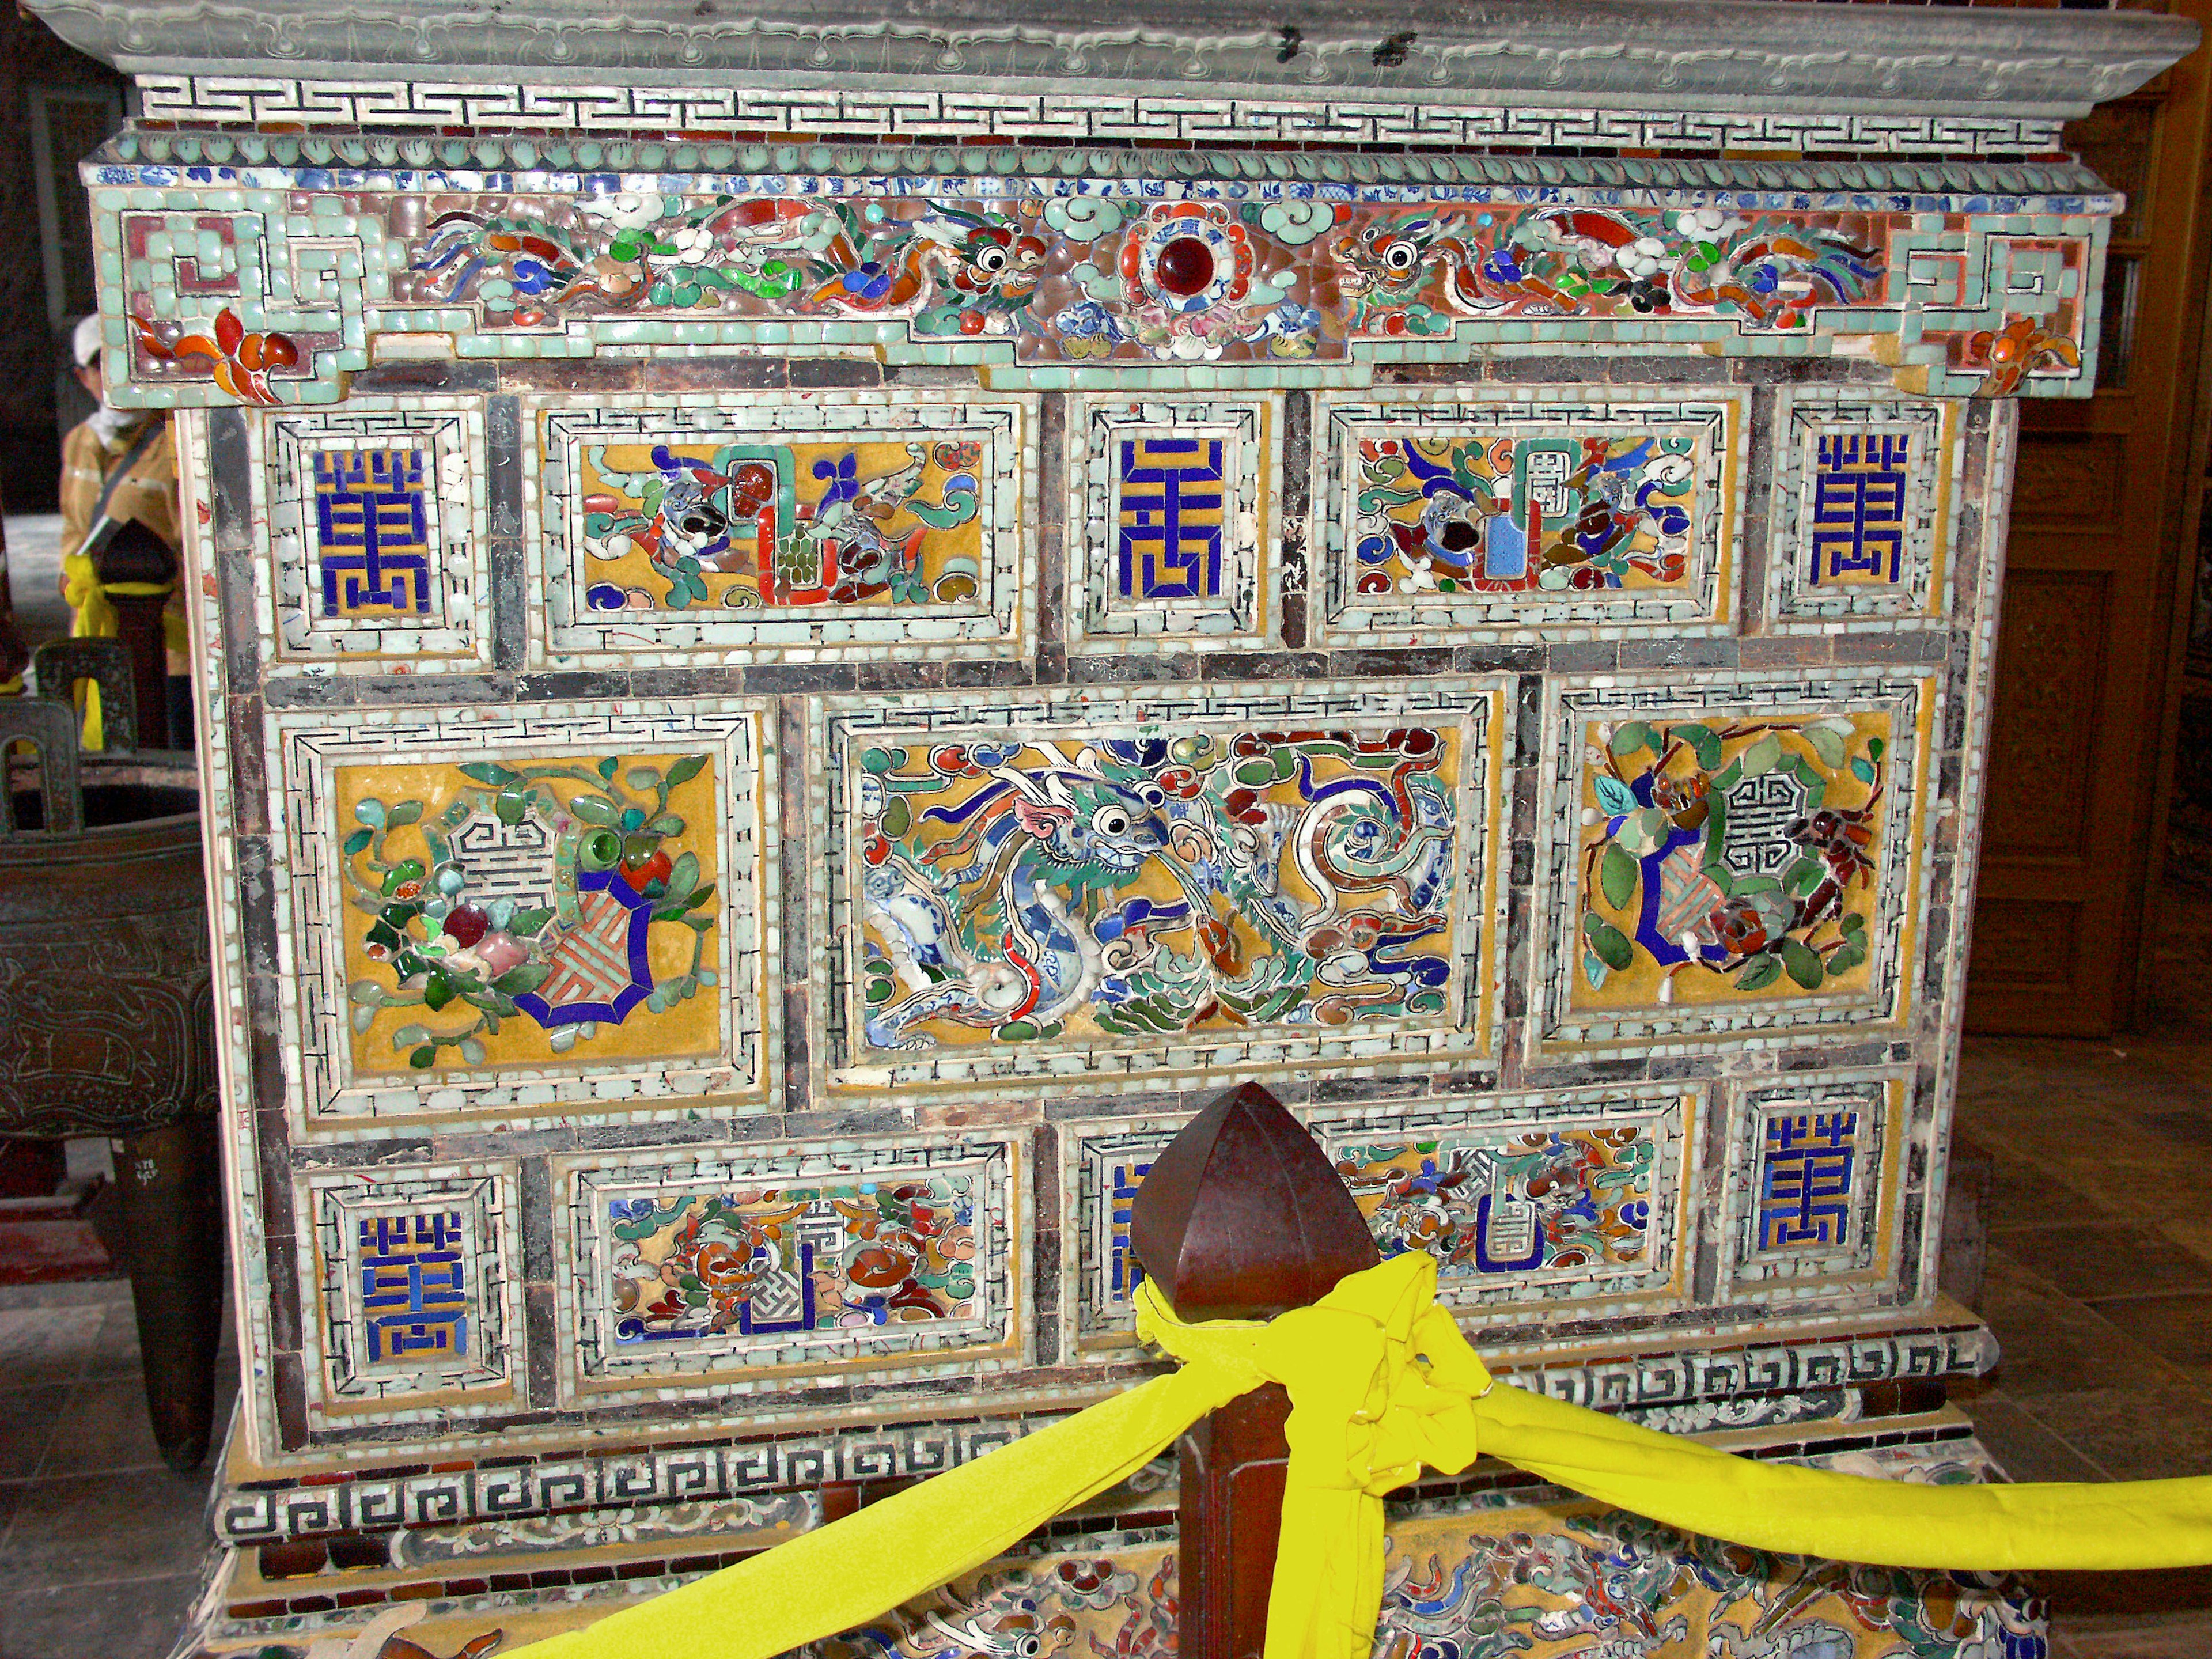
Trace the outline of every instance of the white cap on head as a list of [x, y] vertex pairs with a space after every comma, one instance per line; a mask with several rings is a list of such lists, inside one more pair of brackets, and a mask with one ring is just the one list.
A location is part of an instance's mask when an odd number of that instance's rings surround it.
[[76, 365], [81, 368], [89, 368], [98, 356], [104, 343], [100, 316], [96, 313], [82, 318], [76, 326], [72, 344], [73, 354]]

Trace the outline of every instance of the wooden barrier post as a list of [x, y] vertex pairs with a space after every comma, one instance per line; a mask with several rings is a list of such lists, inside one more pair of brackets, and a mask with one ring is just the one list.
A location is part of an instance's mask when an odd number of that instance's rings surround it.
[[[1375, 1266], [1380, 1258], [1362, 1218], [1323, 1150], [1267, 1090], [1249, 1083], [1221, 1097], [1194, 1118], [1154, 1160], [1133, 1203], [1131, 1248], [1182, 1319], [1264, 1319], [1320, 1299], [1344, 1276]], [[1178, 1649], [1182, 1659], [1258, 1659], [1262, 1648], [1287, 1462], [1288, 1394], [1270, 1383], [1207, 1415], [1180, 1441]]]

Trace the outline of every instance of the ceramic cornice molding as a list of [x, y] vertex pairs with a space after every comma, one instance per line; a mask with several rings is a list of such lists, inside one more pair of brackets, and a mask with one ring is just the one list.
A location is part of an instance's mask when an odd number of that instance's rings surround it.
[[29, 0], [29, 6], [71, 44], [134, 75], [246, 75], [278, 70], [307, 80], [450, 78], [456, 71], [507, 68], [554, 86], [617, 76], [631, 85], [744, 84], [797, 91], [914, 85], [1055, 95], [1079, 92], [1367, 99], [1435, 107], [1486, 101], [1533, 107], [1693, 110], [1784, 106], [1827, 112], [1881, 111], [2068, 117], [2132, 90], [2196, 46], [2198, 27], [2185, 19], [2136, 12], [1826, 6], [1753, 0], [1481, 0], [1449, 11], [1391, 0], [1342, 6], [1305, 1], [1261, 15], [1218, 0], [1124, 0], [1098, 27], [1069, 20], [1066, 9], [1014, 5], [987, 18], [944, 0], [908, 0], [896, 16], [855, 4], [790, 7], [731, 16], [696, 0], [627, 0], [618, 8], [555, 0], [524, 10], [416, 0], [278, 9], [226, 0], [148, 6], [121, 0]]

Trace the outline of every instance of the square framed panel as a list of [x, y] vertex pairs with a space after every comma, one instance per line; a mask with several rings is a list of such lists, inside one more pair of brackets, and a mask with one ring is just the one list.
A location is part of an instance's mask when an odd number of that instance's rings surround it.
[[1681, 1207], [1696, 1179], [1702, 1089], [1673, 1085], [1544, 1095], [1511, 1094], [1441, 1102], [1376, 1103], [1350, 1112], [1316, 1111], [1310, 1126], [1334, 1161], [1385, 1257], [1422, 1249], [1438, 1260], [1438, 1299], [1468, 1321], [1512, 1324], [1536, 1316], [1570, 1316], [1578, 1304], [1633, 1302], [1637, 1313], [1669, 1312], [1688, 1301], [1690, 1237]]
[[1070, 502], [1068, 639], [1071, 648], [1092, 650], [1149, 647], [1180, 641], [1210, 649], [1265, 648], [1280, 634], [1273, 504], [1280, 499], [1281, 399], [1278, 393], [1234, 400], [1072, 398], [1067, 416]]
[[1895, 1278], [1903, 1132], [1911, 1081], [1897, 1073], [1796, 1074], [1774, 1085], [1730, 1085], [1729, 1163], [1722, 1220], [1726, 1277], [1737, 1299], [1763, 1303], [1889, 1283]]
[[671, 1148], [556, 1158], [554, 1167], [562, 1389], [574, 1401], [697, 1389], [705, 1397], [772, 1390], [870, 1372], [888, 1382], [951, 1364], [982, 1371], [1016, 1364], [1028, 1346], [1030, 1259], [1024, 1137], [950, 1134], [880, 1143]]
[[1854, 619], [1880, 619], [1887, 625], [1938, 625], [1950, 612], [1948, 561], [1959, 505], [1956, 481], [1963, 465], [1964, 437], [1956, 402], [1874, 393], [1858, 387], [1812, 386], [1782, 389], [1776, 396], [1773, 492], [1765, 600], [1770, 624], [1778, 632], [1827, 632]]
[[1188, 1120], [1187, 1115], [1155, 1115], [1122, 1119], [1074, 1121], [1061, 1125], [1063, 1351], [1076, 1354], [1126, 1354], [1135, 1342], [1133, 1296], [1145, 1275], [1130, 1247], [1131, 1205], [1152, 1160]]
[[1492, 943], [1504, 689], [1499, 680], [1032, 690], [957, 698], [904, 695], [816, 698], [810, 716], [826, 796], [810, 802], [810, 875], [817, 940], [811, 985], [814, 1053], [836, 1091], [1023, 1083], [1048, 1078], [1055, 1088], [1156, 1086], [1159, 1076], [1424, 1065], [1492, 1054], [1498, 993]]
[[272, 668], [370, 673], [479, 670], [489, 665], [489, 600], [483, 418], [481, 404], [424, 399], [400, 410], [283, 414], [248, 422], [255, 447], [254, 485], [267, 527], [273, 609], [262, 623], [263, 645]]
[[739, 1105], [763, 1098], [773, 1082], [776, 1000], [763, 995], [765, 964], [777, 937], [776, 827], [762, 805], [775, 799], [773, 718], [758, 701], [732, 699], [669, 705], [545, 704], [522, 708], [278, 714], [270, 723], [282, 770], [270, 819], [285, 826], [288, 856], [274, 872], [282, 965], [295, 988], [283, 1007], [293, 1097], [307, 1127], [484, 1112], [560, 1117], [620, 1112], [711, 1095]]
[[1314, 467], [1316, 627], [1324, 645], [1411, 647], [1498, 640], [1588, 638], [1638, 629], [1692, 635], [1726, 633], [1733, 623], [1747, 394], [1723, 387], [1662, 394], [1605, 387], [1550, 386], [1316, 396]]
[[696, 665], [701, 651], [728, 661], [816, 660], [886, 655], [994, 656], [1027, 650], [1036, 626], [1036, 399], [902, 387], [885, 392], [726, 392], [538, 404], [529, 416], [537, 457], [525, 470], [534, 589], [545, 596], [542, 617], [532, 631], [532, 660], [562, 665]]
[[1941, 711], [1937, 679], [1875, 669], [1837, 669], [1796, 681], [1710, 674], [1692, 684], [1632, 676], [1547, 687], [1531, 999], [1534, 1050], [1630, 1052], [1655, 1042], [1858, 1037], [1904, 1022], [1921, 948], [1927, 750]]
[[329, 1419], [437, 1406], [447, 1412], [474, 1415], [511, 1405], [517, 1396], [522, 1336], [517, 1170], [510, 1161], [309, 1174], [299, 1178], [298, 1208], [312, 1227], [313, 1248], [301, 1252], [301, 1287], [310, 1411]]

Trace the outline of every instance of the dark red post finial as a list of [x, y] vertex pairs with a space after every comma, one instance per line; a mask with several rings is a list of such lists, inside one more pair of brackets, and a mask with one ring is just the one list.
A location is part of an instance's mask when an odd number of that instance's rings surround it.
[[[1347, 1274], [1376, 1266], [1380, 1257], [1359, 1212], [1321, 1146], [1267, 1090], [1248, 1083], [1219, 1097], [1193, 1120], [1154, 1160], [1132, 1205], [1131, 1249], [1182, 1319], [1263, 1318], [1316, 1301]], [[1290, 1403], [1281, 1386], [1269, 1383], [1203, 1419], [1179, 1443], [1179, 1652], [1182, 1659], [1258, 1659], [1262, 1649], [1288, 1453], [1284, 1434]]]

